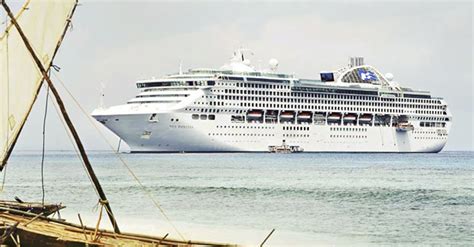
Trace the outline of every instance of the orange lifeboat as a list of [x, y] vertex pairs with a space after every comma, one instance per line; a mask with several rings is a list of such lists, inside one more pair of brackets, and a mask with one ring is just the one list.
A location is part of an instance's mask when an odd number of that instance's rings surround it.
[[335, 120], [340, 120], [341, 118], [341, 113], [331, 113], [330, 115], [329, 113], [328, 120], [337, 121]]
[[293, 119], [295, 114], [294, 112], [290, 111], [285, 111], [281, 113], [280, 116], [281, 119]]
[[372, 120], [372, 115], [370, 114], [362, 114], [359, 118], [359, 122], [371, 122]]
[[308, 120], [312, 118], [312, 113], [310, 112], [302, 112], [298, 114], [298, 119], [304, 120]]
[[357, 114], [349, 113], [345, 115], [343, 119], [345, 120], [343, 121], [356, 121], [357, 116], [355, 115]]
[[252, 118], [261, 118], [263, 115], [262, 111], [258, 110], [251, 110], [253, 111], [249, 111], [247, 115], [247, 117]]

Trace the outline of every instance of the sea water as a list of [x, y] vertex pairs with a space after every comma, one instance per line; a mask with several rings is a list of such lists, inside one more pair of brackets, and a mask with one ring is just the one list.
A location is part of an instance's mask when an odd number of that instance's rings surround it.
[[[218, 241], [257, 246], [272, 229], [276, 229], [267, 242], [267, 246], [366, 245], [395, 244], [400, 245], [474, 245], [474, 152], [444, 152], [437, 154], [338, 154], [334, 153], [264, 154], [243, 153], [235, 154], [120, 154], [143, 185], [141, 187], [113, 152], [90, 152], [90, 159], [106, 193], [122, 230], [161, 235], [168, 233], [175, 238]], [[44, 173], [45, 200], [51, 203], [62, 203], [67, 206], [60, 215], [69, 221], [78, 222], [77, 212], [92, 227], [98, 221], [97, 197], [83, 166], [75, 152], [49, 152], [45, 156]], [[13, 155], [8, 165], [1, 199], [11, 199], [16, 195], [25, 201], [41, 201], [41, 153], [20, 151]], [[108, 220], [105, 215], [100, 224], [110, 229]], [[160, 208], [152, 202], [151, 196], [158, 203]]]

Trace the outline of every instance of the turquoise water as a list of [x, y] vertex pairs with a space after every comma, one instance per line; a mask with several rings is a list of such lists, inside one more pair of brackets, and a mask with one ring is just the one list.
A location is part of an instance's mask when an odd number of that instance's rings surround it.
[[[474, 245], [474, 152], [443, 152], [438, 154], [195, 154], [121, 154], [146, 187], [160, 203], [170, 219], [187, 232], [190, 227], [202, 232], [207, 227], [213, 227], [213, 234], [219, 235], [219, 229], [237, 229], [233, 232], [223, 232], [219, 239], [243, 243], [245, 231], [266, 232], [276, 227], [274, 245], [284, 244], [277, 239], [280, 232], [295, 245], [311, 245], [310, 243], [351, 245], [384, 244], [414, 245], [425, 244], [449, 244]], [[120, 223], [132, 230], [137, 223], [143, 228], [151, 228], [167, 223], [113, 153], [92, 152], [90, 157]], [[45, 172], [46, 202], [61, 202], [68, 207], [62, 214], [74, 218], [78, 211], [86, 217], [96, 218], [97, 212], [93, 211], [97, 198], [81, 164], [74, 152], [49, 152], [46, 157]], [[24, 200], [41, 201], [40, 172], [40, 154], [36, 152], [16, 152], [9, 163], [2, 199], [10, 199], [17, 195]], [[186, 223], [195, 224], [186, 229]]]

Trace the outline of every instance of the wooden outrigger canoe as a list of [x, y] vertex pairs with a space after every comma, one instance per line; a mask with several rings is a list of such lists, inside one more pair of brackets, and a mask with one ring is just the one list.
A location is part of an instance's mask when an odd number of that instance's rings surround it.
[[[0, 207], [0, 243], [9, 246], [52, 246], [56, 247], [65, 246], [237, 246], [235, 245], [209, 242], [193, 241], [185, 241], [173, 239], [168, 239], [167, 235], [159, 237], [128, 233], [122, 233], [118, 234], [104, 229], [97, 229], [43, 216], [43, 213], [38, 214], [17, 209], [21, 203], [16, 203], [15, 207]], [[30, 203], [23, 203], [26, 209]]]
[[2, 208], [13, 209], [25, 212], [28, 212], [36, 214], [41, 214], [44, 216], [48, 216], [55, 213], [60, 212], [58, 211], [66, 207], [61, 204], [46, 204], [34, 202], [24, 202], [17, 197], [15, 197], [15, 201], [10, 201], [0, 200], [0, 209]]

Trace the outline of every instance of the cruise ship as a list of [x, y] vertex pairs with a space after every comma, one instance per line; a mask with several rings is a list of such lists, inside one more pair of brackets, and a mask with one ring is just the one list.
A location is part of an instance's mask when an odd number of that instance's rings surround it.
[[92, 116], [128, 144], [132, 152], [266, 152], [283, 143], [307, 152], [414, 152], [433, 153], [440, 152], [446, 144], [452, 122], [452, 117], [444, 98], [431, 96], [430, 92], [417, 90], [402, 86], [393, 80], [392, 73], [383, 74], [374, 67], [364, 64], [363, 57], [350, 57], [348, 64], [339, 69], [319, 72], [319, 79], [304, 79], [288, 74], [278, 72], [278, 60], [270, 59], [267, 69], [256, 69], [247, 57], [251, 55], [245, 48], [235, 51], [229, 63], [218, 69], [191, 69], [186, 72], [182, 71], [156, 79], [140, 80], [136, 82], [139, 93], [125, 104], [107, 108], [101, 107], [93, 111]]

